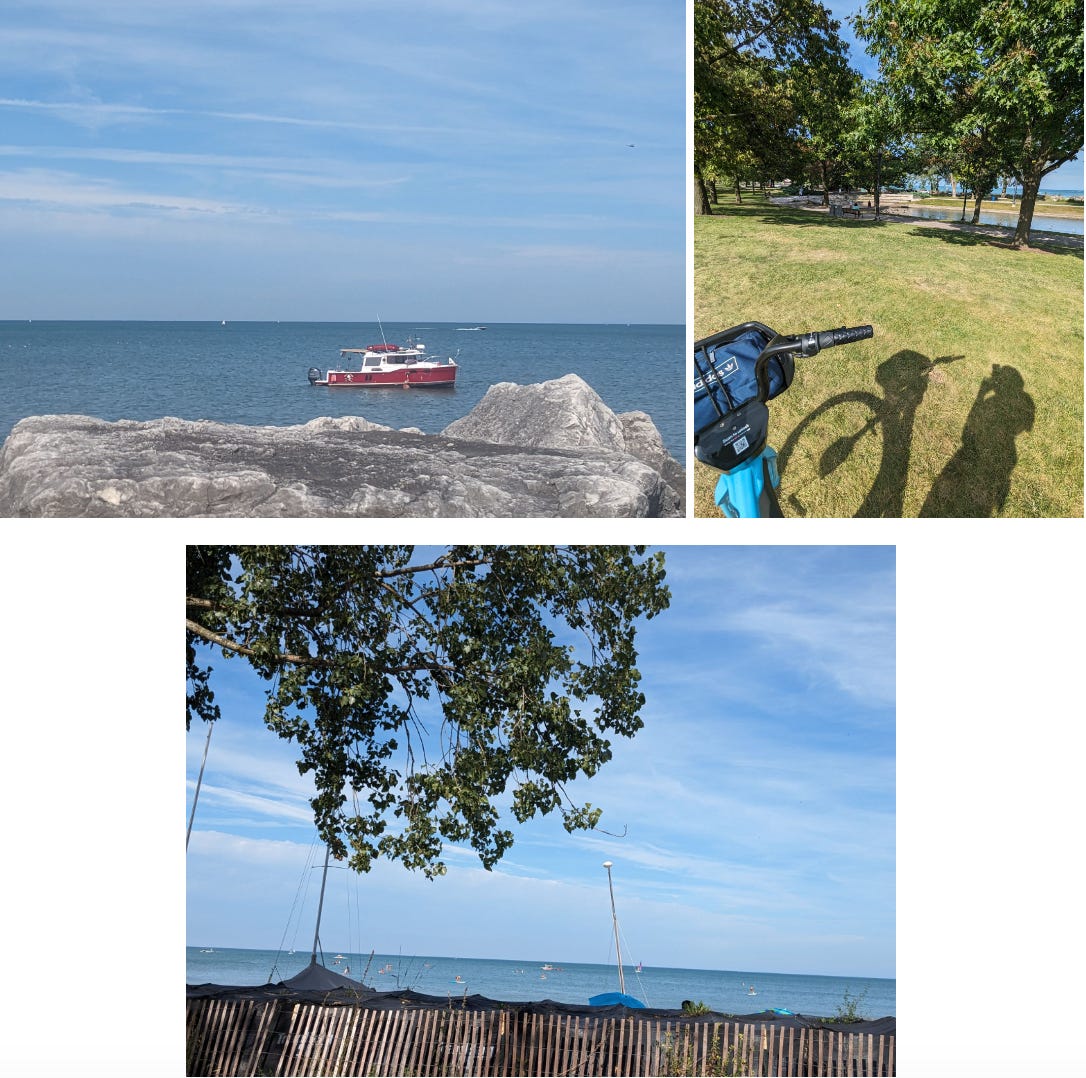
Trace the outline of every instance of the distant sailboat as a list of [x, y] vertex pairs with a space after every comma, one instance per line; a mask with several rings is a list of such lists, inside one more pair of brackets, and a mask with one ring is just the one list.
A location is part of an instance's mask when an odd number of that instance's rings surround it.
[[[367, 987], [360, 981], [330, 970], [317, 960], [319, 945], [319, 933], [331, 850], [326, 846], [324, 863], [311, 958], [308, 966], [292, 977], [278, 982], [283, 987], [305, 990], [309, 989], [330, 990], [337, 988], [350, 988], [356, 992], [372, 994], [374, 990]], [[206, 762], [212, 727], [209, 723], [208, 735], [205, 741], [203, 756], [188, 824], [186, 843], [187, 848], [193, 825], [198, 797]], [[214, 948], [206, 948], [201, 953], [214, 953]], [[289, 952], [292, 956], [296, 952], [292, 948]], [[348, 966], [343, 973], [349, 972]], [[276, 971], [273, 965], [272, 974]]]
[[644, 1008], [645, 1004], [634, 996], [626, 995], [620, 949], [618, 926], [611, 875], [612, 862], [606, 861], [602, 864], [607, 870], [616, 948], [616, 954], [619, 982], [619, 992], [602, 993], [589, 998], [588, 1003], [593, 1006], [612, 1006], [617, 1004], [632, 1008]]
[[[327, 990], [347, 987], [362, 993], [369, 993], [373, 991], [358, 981], [347, 976], [331, 970], [318, 961], [319, 933], [331, 850], [326, 846], [325, 856], [310, 964], [297, 974], [280, 982], [285, 987], [306, 990], [310, 989]], [[345, 956], [339, 955], [337, 961]]]

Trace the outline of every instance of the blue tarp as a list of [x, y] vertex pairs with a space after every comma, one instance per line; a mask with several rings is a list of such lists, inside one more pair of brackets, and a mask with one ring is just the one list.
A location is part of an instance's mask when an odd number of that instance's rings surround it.
[[616, 992], [597, 994], [589, 998], [588, 1003], [593, 1006], [609, 1006], [620, 1005], [633, 1008], [644, 1008], [645, 1004], [639, 1000], [627, 994]]

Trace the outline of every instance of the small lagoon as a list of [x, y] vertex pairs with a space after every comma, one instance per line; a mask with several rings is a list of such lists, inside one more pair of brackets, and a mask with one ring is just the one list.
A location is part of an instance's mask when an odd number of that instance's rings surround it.
[[[1056, 216], [1035, 212], [1030, 230], [1037, 231], [1044, 231], [1075, 235], [1084, 235], [1083, 217]], [[946, 221], [961, 222], [962, 216], [961, 209], [941, 206], [927, 206], [922, 203], [912, 203], [899, 207], [894, 207], [892, 212], [928, 219]], [[1012, 229], [1016, 227], [1019, 214], [1016, 208], [1014, 211], [997, 211], [983, 210], [980, 216], [980, 224], [1000, 226]], [[972, 203], [968, 204], [965, 217], [966, 224], [972, 222]]]

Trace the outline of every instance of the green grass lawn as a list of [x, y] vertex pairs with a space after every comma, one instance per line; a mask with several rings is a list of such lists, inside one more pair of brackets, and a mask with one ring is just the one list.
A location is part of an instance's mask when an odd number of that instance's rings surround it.
[[[713, 216], [695, 217], [695, 338], [753, 319], [786, 333], [871, 323], [875, 338], [799, 360], [792, 388], [771, 403], [770, 442], [780, 453], [782, 507], [786, 516], [969, 517], [1058, 517], [1083, 515], [1083, 262], [1080, 248], [1014, 250], [990, 237], [928, 226], [844, 220], [797, 208], [779, 207], [747, 196], [742, 206], [718, 205]], [[717, 472], [695, 462], [695, 516], [719, 516], [712, 494]]]

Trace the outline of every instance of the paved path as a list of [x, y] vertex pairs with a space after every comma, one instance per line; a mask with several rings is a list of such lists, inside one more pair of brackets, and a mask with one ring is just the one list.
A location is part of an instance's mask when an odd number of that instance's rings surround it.
[[[878, 220], [887, 222], [919, 225], [923, 227], [971, 233], [997, 239], [1012, 239], [1015, 228], [992, 225], [974, 225], [967, 223], [926, 218], [905, 213], [881, 211]], [[1037, 222], [1042, 221], [1043, 217], [1035, 216], [1031, 234], [1031, 246], [1054, 246], [1083, 249], [1084, 237], [1080, 235], [1045, 231]], [[827, 214], [829, 208], [822, 206], [811, 206], [801, 199], [780, 198], [770, 200], [776, 204], [794, 206], [812, 212]]]

